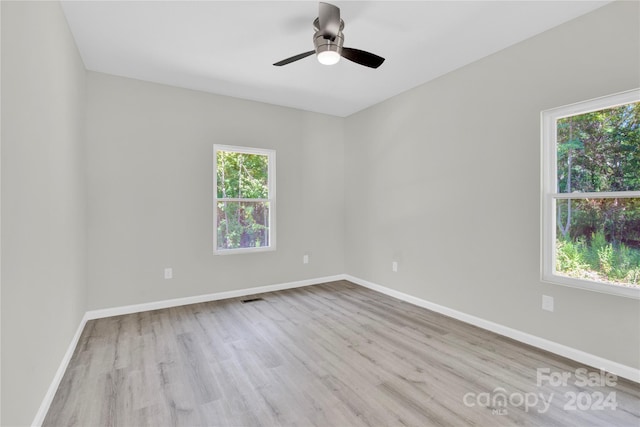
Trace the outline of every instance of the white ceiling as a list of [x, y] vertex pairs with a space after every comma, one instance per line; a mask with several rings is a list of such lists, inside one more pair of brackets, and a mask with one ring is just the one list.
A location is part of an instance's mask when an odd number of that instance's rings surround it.
[[312, 56], [283, 67], [273, 67], [273, 63], [301, 52], [312, 50], [313, 21], [318, 14], [318, 4], [314, 1], [63, 1], [63, 9], [87, 69], [122, 76], [339, 116], [347, 116], [604, 5], [610, 1], [335, 1], [345, 22], [345, 46], [366, 50], [386, 58], [386, 62], [377, 71], [343, 60], [333, 66], [323, 66]]

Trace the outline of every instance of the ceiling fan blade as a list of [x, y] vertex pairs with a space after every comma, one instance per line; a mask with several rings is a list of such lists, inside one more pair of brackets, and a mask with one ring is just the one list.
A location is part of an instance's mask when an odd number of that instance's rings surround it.
[[299, 60], [307, 57], [315, 53], [315, 49], [307, 52], [296, 55], [273, 64], [275, 66], [282, 66]]
[[343, 46], [341, 56], [349, 60], [358, 64], [372, 68], [378, 68], [386, 59], [371, 53], [361, 50], [345, 47]]
[[328, 3], [320, 2], [319, 5], [319, 14], [318, 18], [321, 31], [333, 37], [337, 36], [340, 30], [340, 10], [338, 7]]

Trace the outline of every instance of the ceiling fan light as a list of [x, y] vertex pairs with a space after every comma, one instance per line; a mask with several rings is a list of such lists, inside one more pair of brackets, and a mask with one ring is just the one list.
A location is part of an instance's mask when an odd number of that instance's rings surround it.
[[333, 65], [339, 62], [341, 56], [338, 52], [330, 50], [325, 50], [327, 51], [322, 51], [317, 54], [317, 58], [320, 63], [324, 65]]

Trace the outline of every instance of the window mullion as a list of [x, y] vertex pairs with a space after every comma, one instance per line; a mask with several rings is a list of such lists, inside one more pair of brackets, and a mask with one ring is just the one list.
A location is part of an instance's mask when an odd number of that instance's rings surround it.
[[260, 202], [267, 203], [272, 201], [272, 199], [268, 198], [263, 199], [261, 198], [223, 198], [217, 197], [216, 200], [220, 202]]
[[623, 191], [621, 192], [586, 192], [564, 193], [553, 193], [551, 196], [555, 199], [590, 199], [613, 198], [640, 198], [640, 191]]

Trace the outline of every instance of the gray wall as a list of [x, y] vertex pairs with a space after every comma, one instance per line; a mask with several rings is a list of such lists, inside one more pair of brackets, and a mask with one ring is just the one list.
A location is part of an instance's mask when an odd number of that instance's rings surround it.
[[31, 423], [85, 311], [86, 262], [85, 189], [82, 129], [84, 119], [85, 71], [59, 4], [52, 2], [3, 2], [2, 7], [2, 151], [1, 155], [2, 233], [2, 293], [1, 297], [2, 377], [2, 425], [27, 425]]
[[[345, 130], [346, 198], [346, 273], [384, 286], [631, 366], [640, 368], [640, 303], [636, 300], [540, 283], [540, 111], [640, 86], [639, 2], [617, 2], [423, 85], [348, 118]], [[541, 311], [541, 294], [555, 297], [555, 313]], [[399, 272], [391, 273], [391, 262], [399, 261]]]
[[[95, 309], [274, 284], [344, 273], [343, 119], [135, 80], [88, 72], [87, 144], [87, 172], [89, 195], [89, 275], [88, 306]], [[212, 213], [213, 143], [275, 149], [277, 158], [277, 252], [214, 256], [212, 245]], [[164, 267], [173, 267], [174, 278], [168, 281], [163, 278]], [[310, 253], [310, 264], [302, 265], [303, 253]]]

